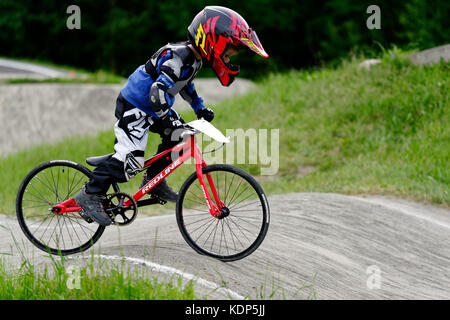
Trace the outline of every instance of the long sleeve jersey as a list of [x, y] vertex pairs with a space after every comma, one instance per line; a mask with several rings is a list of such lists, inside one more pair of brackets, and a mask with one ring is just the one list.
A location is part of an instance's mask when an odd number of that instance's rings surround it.
[[201, 60], [197, 60], [193, 52], [188, 46], [189, 42], [179, 42], [177, 43], [170, 43], [158, 50], [145, 64], [138, 67], [130, 76], [127, 82], [121, 91], [122, 96], [137, 108], [156, 118], [160, 118], [169, 113], [171, 108], [178, 93], [190, 104], [196, 114], [199, 109], [204, 108], [203, 101], [198, 95], [194, 86], [193, 79], [202, 65]]

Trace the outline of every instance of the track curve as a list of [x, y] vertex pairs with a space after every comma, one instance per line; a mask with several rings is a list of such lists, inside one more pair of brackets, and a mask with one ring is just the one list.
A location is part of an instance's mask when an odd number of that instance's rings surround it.
[[[335, 194], [307, 193], [292, 193], [268, 197], [271, 208], [271, 224], [266, 238], [259, 249], [243, 260], [225, 263], [196, 254], [183, 240], [177, 227], [175, 215], [140, 217], [131, 225], [123, 228], [109, 227], [93, 250], [107, 257], [123, 256], [144, 266], [147, 262], [191, 275], [206, 283], [224, 284], [235, 297], [290, 299], [298, 299], [314, 297], [318, 299], [450, 299], [450, 272], [448, 267], [450, 262], [450, 210], [417, 204], [409, 201], [379, 197], [362, 198]], [[20, 242], [20, 230], [12, 217], [1, 216], [0, 224], [9, 226]], [[9, 251], [11, 234], [0, 228], [1, 252]], [[373, 270], [380, 270], [380, 277], [373, 283]], [[216, 295], [208, 298], [224, 298]], [[89, 257], [89, 251], [84, 254]]]

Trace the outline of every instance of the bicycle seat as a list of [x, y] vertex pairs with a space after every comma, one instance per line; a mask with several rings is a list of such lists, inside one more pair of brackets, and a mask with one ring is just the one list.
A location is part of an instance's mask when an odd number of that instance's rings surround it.
[[114, 153], [109, 153], [111, 154], [104, 155], [102, 156], [90, 157], [86, 159], [86, 163], [92, 166], [96, 167], [102, 163], [104, 161], [110, 158]]

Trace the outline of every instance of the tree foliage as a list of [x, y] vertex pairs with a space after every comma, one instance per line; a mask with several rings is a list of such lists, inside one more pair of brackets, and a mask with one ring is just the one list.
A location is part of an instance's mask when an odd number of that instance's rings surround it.
[[[336, 60], [356, 49], [366, 52], [378, 50], [380, 44], [386, 48], [393, 44], [423, 49], [450, 42], [450, 2], [435, 0], [415, 0], [401, 1], [383, 0], [376, 3], [381, 8], [381, 30], [369, 30], [365, 24], [369, 14], [365, 11], [373, 1], [333, 0], [326, 1], [314, 0], [234, 0], [213, 2], [202, 0], [164, 1], [119, 0], [0, 0], [0, 55], [45, 60], [92, 70], [103, 69], [110, 70], [126, 76], [160, 47], [168, 42], [185, 40], [188, 26], [195, 15], [206, 5], [223, 5], [238, 11], [256, 31], [271, 59], [266, 61], [255, 55], [250, 54], [240, 55], [239, 62], [248, 75], [258, 75], [270, 71], [291, 68], [299, 68]], [[66, 12], [67, 7], [74, 4], [81, 8], [81, 30], [69, 30], [66, 26], [66, 21], [69, 16]]]

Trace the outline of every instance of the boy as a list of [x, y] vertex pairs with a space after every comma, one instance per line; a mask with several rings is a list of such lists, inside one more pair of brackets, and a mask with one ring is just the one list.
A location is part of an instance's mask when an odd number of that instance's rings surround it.
[[[213, 120], [215, 112], [204, 106], [203, 101], [198, 95], [192, 80], [204, 63], [213, 69], [222, 85], [229, 86], [239, 73], [239, 66], [230, 64], [230, 57], [238, 53], [238, 49], [246, 47], [264, 57], [268, 58], [256, 34], [239, 14], [225, 7], [209, 6], [203, 9], [194, 19], [188, 29], [188, 41], [169, 44], [161, 48], [143, 65], [139, 66], [131, 76], [117, 98], [115, 115], [118, 120], [114, 128], [116, 139], [114, 147], [115, 153], [106, 158], [93, 172], [90, 180], [74, 198], [88, 216], [98, 223], [105, 226], [109, 225], [113, 222], [103, 209], [102, 201], [112, 182], [127, 182], [137, 173], [136, 162], [143, 166], [144, 156], [149, 131], [158, 133], [163, 140], [158, 147], [157, 154], [179, 143], [177, 139], [172, 140], [171, 134], [174, 130], [183, 126], [184, 121], [172, 107], [175, 95], [179, 93], [185, 101], [189, 103], [199, 119], [203, 118], [209, 122]], [[176, 202], [178, 195], [162, 180], [149, 192], [164, 200]], [[144, 175], [141, 188], [170, 164], [170, 160], [163, 159], [151, 165]]]

